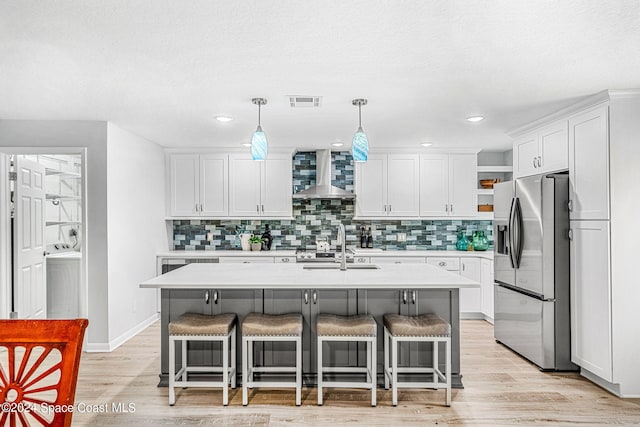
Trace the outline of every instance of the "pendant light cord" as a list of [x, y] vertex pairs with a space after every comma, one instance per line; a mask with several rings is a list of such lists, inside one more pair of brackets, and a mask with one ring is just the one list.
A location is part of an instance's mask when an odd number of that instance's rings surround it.
[[261, 103], [258, 103], [259, 112], [258, 113], [258, 125], [260, 128], [261, 122]]
[[359, 128], [363, 127], [361, 125], [361, 105], [360, 103], [358, 104], [359, 110]]

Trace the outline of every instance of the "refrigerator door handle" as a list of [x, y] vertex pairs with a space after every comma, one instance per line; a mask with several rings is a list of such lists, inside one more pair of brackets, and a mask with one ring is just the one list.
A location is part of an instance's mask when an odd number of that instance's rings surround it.
[[511, 249], [514, 254], [515, 268], [519, 268], [522, 255], [523, 247], [523, 240], [522, 231], [523, 225], [522, 210], [519, 198], [515, 198], [514, 207], [514, 225], [517, 225], [514, 229], [514, 240], [515, 246]]
[[510, 209], [508, 223], [508, 231], [507, 229], [508, 237], [508, 242], [509, 246], [507, 249], [511, 266], [511, 268], [515, 269], [514, 253], [513, 248], [514, 250], [513, 233], [513, 214], [515, 199], [512, 199]]

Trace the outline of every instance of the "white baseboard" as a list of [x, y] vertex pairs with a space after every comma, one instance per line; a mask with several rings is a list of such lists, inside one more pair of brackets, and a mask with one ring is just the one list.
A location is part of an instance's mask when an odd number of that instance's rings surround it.
[[460, 319], [465, 320], [483, 320], [486, 318], [485, 317], [482, 313], [478, 312], [460, 312]]
[[108, 343], [87, 343], [85, 350], [87, 352], [111, 352], [152, 324], [161, 318], [159, 313], [155, 313], [148, 318], [119, 336]]
[[493, 325], [494, 323], [494, 318], [489, 316], [485, 314], [483, 316], [484, 320]]

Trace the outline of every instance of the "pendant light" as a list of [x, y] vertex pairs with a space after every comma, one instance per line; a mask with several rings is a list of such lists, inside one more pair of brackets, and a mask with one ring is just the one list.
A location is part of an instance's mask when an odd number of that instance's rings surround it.
[[367, 136], [363, 130], [361, 124], [361, 107], [367, 104], [367, 99], [356, 99], [352, 100], [352, 105], [357, 105], [359, 110], [359, 126], [353, 138], [352, 147], [352, 155], [355, 162], [366, 162], [368, 158], [369, 145]]
[[266, 135], [262, 129], [260, 123], [261, 116], [260, 115], [261, 110], [261, 106], [266, 104], [267, 100], [263, 98], [253, 98], [252, 101], [253, 104], [258, 105], [258, 125], [256, 130], [253, 134], [251, 141], [251, 150], [252, 160], [262, 161], [266, 160], [268, 148]]

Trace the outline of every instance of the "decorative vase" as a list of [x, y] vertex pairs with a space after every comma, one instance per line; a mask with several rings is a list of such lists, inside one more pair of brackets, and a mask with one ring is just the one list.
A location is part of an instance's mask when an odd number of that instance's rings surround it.
[[467, 251], [468, 249], [469, 243], [470, 243], [466, 236], [464, 232], [459, 232], [458, 237], [456, 244], [456, 249], [462, 251]]
[[242, 234], [240, 235], [241, 247], [243, 251], [248, 251], [251, 249], [249, 241], [249, 239], [251, 236], [251, 234], [247, 234]]
[[473, 237], [472, 244], [475, 251], [484, 251], [488, 249], [489, 245], [488, 239], [485, 235], [484, 231], [475, 231]]
[[261, 251], [262, 247], [262, 243], [251, 243], [250, 246], [252, 251]]

